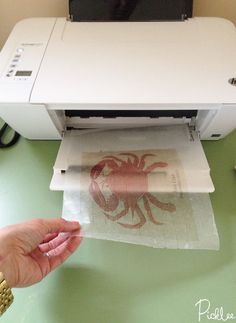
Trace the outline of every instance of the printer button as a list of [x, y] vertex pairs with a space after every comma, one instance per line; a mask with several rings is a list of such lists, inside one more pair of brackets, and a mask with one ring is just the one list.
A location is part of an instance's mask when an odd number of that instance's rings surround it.
[[21, 53], [25, 50], [23, 48], [17, 48], [17, 53]]

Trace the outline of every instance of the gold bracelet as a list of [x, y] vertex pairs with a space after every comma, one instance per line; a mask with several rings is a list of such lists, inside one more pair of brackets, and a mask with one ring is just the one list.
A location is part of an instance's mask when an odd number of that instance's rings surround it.
[[0, 272], [0, 315], [2, 315], [8, 308], [12, 303], [14, 298], [12, 292], [5, 279], [3, 273]]

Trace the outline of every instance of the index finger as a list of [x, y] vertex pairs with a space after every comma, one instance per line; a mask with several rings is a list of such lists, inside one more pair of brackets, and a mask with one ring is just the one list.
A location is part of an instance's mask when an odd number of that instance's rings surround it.
[[[34, 250], [38, 247], [38, 246], [47, 236], [55, 233], [57, 234], [61, 232], [71, 232], [80, 230], [80, 226], [79, 222], [75, 222], [67, 221], [61, 218], [51, 219], [35, 219], [27, 221], [23, 223], [9, 226], [3, 229], [2, 235], [5, 234], [7, 238], [6, 240], [9, 244], [13, 244], [16, 240], [20, 248], [26, 254]], [[11, 239], [12, 236], [15, 239]]]
[[45, 236], [48, 234], [54, 233], [65, 232], [70, 232], [81, 229], [80, 228], [80, 226], [79, 222], [71, 221], [66, 221], [65, 219], [59, 218], [54, 218], [50, 219], [38, 219], [34, 220], [37, 222], [38, 221], [39, 222], [38, 229], [42, 228], [40, 229], [44, 232], [40, 232]]

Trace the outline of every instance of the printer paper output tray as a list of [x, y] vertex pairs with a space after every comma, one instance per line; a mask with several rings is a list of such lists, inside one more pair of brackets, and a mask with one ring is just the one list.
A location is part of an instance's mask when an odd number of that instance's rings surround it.
[[[170, 161], [174, 166], [169, 170], [170, 177], [175, 174], [176, 179], [179, 184], [174, 187], [170, 185], [161, 185], [158, 176], [162, 176], [163, 172], [160, 168], [156, 170], [155, 176], [152, 177], [158, 185], [154, 186], [155, 192], [171, 192], [175, 191], [182, 192], [207, 193], [215, 191], [210, 175], [210, 169], [207, 161], [199, 138], [196, 132], [190, 129], [188, 125], [177, 125], [173, 126], [157, 126], [142, 128], [104, 130], [100, 129], [86, 130], [71, 130], [66, 132], [62, 141], [54, 167], [54, 172], [50, 186], [51, 190], [80, 190], [80, 168], [87, 167], [84, 163], [83, 155], [91, 153], [105, 153], [113, 154], [123, 152], [141, 152], [155, 151], [159, 161], [165, 162], [163, 153], [167, 151], [174, 152], [176, 161]], [[127, 159], [124, 155], [122, 158]], [[148, 157], [145, 162], [148, 162]]]

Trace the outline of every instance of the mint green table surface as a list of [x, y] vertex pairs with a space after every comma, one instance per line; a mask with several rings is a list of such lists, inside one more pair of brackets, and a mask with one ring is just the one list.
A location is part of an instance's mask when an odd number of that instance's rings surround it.
[[[14, 290], [15, 300], [12, 306], [1, 318], [1, 322], [34, 323], [145, 323], [189, 323], [198, 322], [198, 313], [195, 303], [202, 297], [211, 300], [212, 312], [216, 306], [223, 306], [224, 312], [232, 312], [236, 315], [236, 173], [233, 169], [236, 162], [236, 131], [224, 139], [216, 142], [204, 142], [203, 144], [212, 172], [212, 177], [216, 190], [211, 196], [212, 203], [221, 243], [220, 251], [164, 250], [112, 242], [84, 239], [82, 245], [68, 261], [39, 284], [28, 288]], [[0, 227], [36, 217], [57, 217], [61, 216], [62, 193], [49, 191], [49, 185], [52, 174], [52, 169], [59, 146], [59, 142], [28, 141], [22, 138], [16, 147], [6, 150], [0, 150]], [[208, 322], [207, 318], [203, 318], [200, 322]]]

